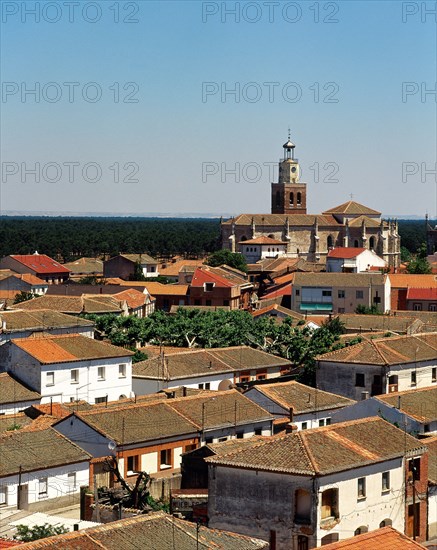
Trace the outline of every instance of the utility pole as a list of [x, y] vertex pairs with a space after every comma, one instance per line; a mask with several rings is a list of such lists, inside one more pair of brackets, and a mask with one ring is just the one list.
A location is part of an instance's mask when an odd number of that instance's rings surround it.
[[21, 508], [21, 502], [22, 482], [22, 467], [20, 464], [19, 468], [18, 485], [17, 505], [17, 509], [20, 510]]

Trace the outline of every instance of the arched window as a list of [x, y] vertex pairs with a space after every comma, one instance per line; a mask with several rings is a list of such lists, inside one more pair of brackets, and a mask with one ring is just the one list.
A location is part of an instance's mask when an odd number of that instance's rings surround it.
[[294, 206], [294, 194], [292, 191], [289, 196], [289, 202], [290, 206]]
[[281, 196], [280, 191], [277, 191], [276, 194], [276, 205], [277, 207], [281, 206]]
[[375, 238], [373, 235], [371, 238], [370, 236], [369, 243], [369, 248], [372, 250], [374, 250], [375, 246]]
[[339, 517], [338, 504], [338, 488], [326, 489], [322, 494], [322, 510], [321, 519], [324, 520], [333, 518], [337, 519]]
[[333, 247], [333, 238], [330, 234], [327, 238], [327, 248], [329, 249]]
[[359, 247], [359, 242], [356, 238], [354, 241], [354, 247], [357, 248]]
[[241, 241], [246, 241], [247, 239], [247, 238], [244, 234], [241, 238]]
[[388, 526], [392, 526], [392, 520], [389, 518], [385, 518], [379, 525], [379, 527], [382, 528]]
[[297, 205], [301, 205], [302, 200], [301, 199], [301, 194], [299, 191], [297, 194]]
[[299, 256], [300, 251], [299, 247], [298, 249], [297, 247], [297, 253]]
[[119, 396], [119, 400], [126, 399], [126, 395], [122, 394]]
[[269, 234], [268, 237], [274, 239], [275, 238], [273, 234]]
[[368, 527], [366, 526], [360, 526], [355, 530], [354, 535], [355, 536], [368, 532]]

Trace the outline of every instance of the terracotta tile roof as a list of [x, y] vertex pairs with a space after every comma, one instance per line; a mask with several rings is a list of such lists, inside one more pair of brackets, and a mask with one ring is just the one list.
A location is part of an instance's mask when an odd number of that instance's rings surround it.
[[376, 396], [376, 398], [396, 408], [419, 421], [423, 423], [429, 423], [437, 420], [437, 386], [430, 386], [416, 389]]
[[318, 361], [326, 361], [346, 363], [352, 363], [376, 365], [389, 365], [404, 364], [418, 361], [435, 360], [437, 357], [437, 342], [436, 333], [426, 333], [422, 334], [368, 340], [336, 351], [329, 352], [318, 357]]
[[164, 360], [159, 356], [133, 364], [133, 376], [167, 381], [221, 373], [227, 374], [231, 377], [234, 372], [239, 372], [243, 370], [265, 368], [277, 366], [290, 366], [291, 362], [268, 353], [245, 346], [236, 346], [238, 347], [188, 350], [183, 348], [179, 348], [179, 353], [173, 353], [166, 355]]
[[73, 275], [77, 273], [80, 274], [84, 274], [103, 273], [103, 261], [95, 258], [83, 257], [79, 259], [72, 262], [64, 263], [64, 266], [71, 271]]
[[429, 453], [428, 468], [428, 476], [429, 480], [432, 484], [437, 485], [437, 436], [432, 437], [428, 437], [422, 440], [422, 441], [428, 449]]
[[176, 436], [182, 438], [187, 434], [195, 434], [198, 430], [197, 426], [180, 414], [169, 405], [170, 400], [149, 403], [123, 404], [119, 407], [99, 408], [73, 413], [101, 433], [120, 445], [132, 444]]
[[260, 316], [260, 315], [264, 315], [270, 313], [274, 314], [276, 312], [282, 313], [285, 316], [290, 317], [297, 320], [304, 320], [304, 315], [284, 307], [278, 304], [270, 304], [269, 306], [263, 307], [259, 309], [252, 312], [252, 316], [256, 318]]
[[371, 417], [363, 419], [334, 424], [325, 427], [298, 431], [282, 436], [271, 437], [269, 441], [218, 457], [209, 457], [204, 460], [217, 464], [243, 468], [303, 475], [326, 475], [392, 459], [403, 456], [408, 452], [423, 453], [426, 449], [423, 443], [379, 417]]
[[29, 255], [11, 255], [10, 257], [17, 261], [26, 267], [38, 273], [46, 274], [55, 273], [70, 273], [70, 270], [46, 255], [42, 254], [33, 254]]
[[27, 431], [23, 429], [5, 433], [0, 436], [0, 446], [2, 450], [0, 458], [0, 477], [4, 477], [18, 473], [20, 465], [23, 472], [33, 471], [41, 469], [47, 470], [52, 467], [66, 465], [90, 460], [91, 456], [52, 428], [42, 430]]
[[266, 549], [270, 547], [266, 541], [221, 530], [211, 529], [188, 521], [182, 520], [161, 512], [151, 513], [117, 521], [79, 531], [26, 543], [22, 546], [23, 550], [31, 549], [62, 550], [134, 550], [140, 549], [145, 550], [185, 550], [197, 548], [201, 550], [213, 549], [218, 550], [257, 550]]
[[146, 282], [133, 285], [127, 282], [123, 282], [121, 286], [142, 286], [147, 289], [150, 295], [155, 296], [186, 296], [188, 293], [189, 285], [179, 284], [167, 284], [167, 285], [157, 282], [150, 282], [146, 281]]
[[251, 444], [255, 445], [256, 444], [270, 440], [270, 438], [265, 436], [254, 436], [244, 439], [231, 439], [223, 442], [213, 443], [209, 443], [204, 446], [213, 451], [214, 455], [220, 456], [229, 454], [231, 452], [236, 452], [243, 449], [247, 449]]
[[320, 273], [306, 273], [296, 272], [294, 276], [294, 286], [306, 286], [319, 287], [323, 286], [342, 287], [368, 287], [371, 285], [384, 285], [386, 275], [375, 273]]
[[323, 212], [323, 214], [335, 214], [366, 215], [381, 215], [381, 213], [377, 211], [351, 200]]
[[437, 286], [429, 288], [413, 288], [409, 287], [407, 291], [406, 300], [420, 300], [433, 301], [437, 301]]
[[214, 282], [219, 287], [231, 287], [250, 284], [252, 286], [247, 280], [245, 274], [236, 270], [231, 270], [225, 266], [219, 267], [214, 267], [204, 266], [196, 269], [191, 282], [191, 287], [202, 287], [207, 282]]
[[367, 250], [364, 248], [342, 247], [338, 247], [333, 249], [328, 252], [328, 258], [342, 258], [346, 259], [355, 258], [362, 253]]
[[0, 312], [0, 323], [6, 324], [0, 329], [2, 333], [6, 333], [20, 331], [28, 331], [47, 330], [61, 328], [88, 327], [93, 328], [94, 322], [82, 318], [64, 314], [53, 310], [45, 310], [41, 309], [28, 311], [24, 310], [16, 310]]
[[419, 328], [423, 326], [423, 322], [417, 320], [413, 318], [390, 315], [371, 315], [349, 314], [342, 314], [337, 316], [345, 326], [348, 331], [356, 330], [357, 332], [364, 331], [391, 331], [402, 334], [417, 332]]
[[333, 226], [337, 227], [341, 225], [333, 216], [327, 213], [321, 215], [299, 214], [288, 215], [282, 214], [241, 214], [234, 218], [224, 221], [222, 225], [232, 225], [233, 222], [237, 226], [251, 226], [253, 221], [256, 226], [270, 227], [283, 225], [285, 227], [288, 218], [290, 225], [295, 226], [314, 226], [316, 218], [320, 227]]
[[276, 285], [281, 285], [287, 283], [292, 283], [292, 282], [294, 278], [294, 273], [287, 273], [287, 274], [279, 276], [274, 278], [274, 281]]
[[355, 401], [335, 394], [319, 390], [294, 381], [281, 382], [268, 384], [262, 384], [255, 386], [247, 391], [252, 392], [257, 391], [263, 394], [276, 403], [287, 410], [292, 407], [294, 414], [302, 414], [307, 412], [328, 410], [353, 405]]
[[424, 288], [437, 287], [437, 275], [433, 274], [389, 274], [388, 276], [391, 284], [391, 288], [406, 288], [410, 287], [417, 288]]
[[73, 335], [50, 336], [42, 338], [30, 338], [16, 339], [12, 340], [13, 344], [21, 349], [36, 359], [42, 364], [53, 364], [57, 363], [105, 358], [127, 357], [133, 355], [132, 351], [80, 335], [72, 334]]
[[259, 237], [242, 241], [241, 241], [237, 244], [244, 244], [244, 245], [248, 244], [253, 245], [253, 244], [268, 245], [282, 245], [286, 244], [286, 242], [266, 236], [259, 236]]
[[186, 268], [190, 268], [190, 270], [196, 267], [203, 265], [204, 261], [203, 259], [195, 260], [182, 260], [184, 259], [173, 262], [167, 262], [161, 265], [159, 269], [159, 274], [163, 276], [173, 277], [177, 277], [180, 271], [184, 271]]
[[413, 550], [424, 549], [425, 547], [396, 530], [390, 526], [389, 526], [369, 532], [361, 534], [344, 540], [329, 544], [323, 546], [327, 550]]
[[281, 296], [291, 296], [292, 291], [292, 287], [289, 283], [279, 287], [274, 287], [270, 289], [267, 289], [265, 293], [260, 299], [260, 301], [267, 300]]
[[154, 265], [158, 263], [156, 259], [145, 253], [141, 254], [120, 254], [119, 256], [129, 260], [130, 261], [134, 263], [140, 262], [143, 265], [148, 264], [152, 264]]
[[229, 390], [213, 392], [209, 395], [201, 395], [169, 400], [168, 403], [173, 409], [188, 419], [200, 429], [204, 428], [208, 429], [222, 427], [228, 427], [240, 425], [266, 420], [273, 420], [273, 417], [264, 409], [254, 403], [242, 394], [236, 390]]
[[5, 372], [0, 374], [0, 405], [10, 404], [15, 402], [30, 401], [39, 401], [41, 397], [39, 393], [32, 390], [15, 378], [11, 376], [11, 374]]
[[103, 295], [88, 297], [86, 295], [80, 296], [67, 296], [46, 295], [12, 306], [12, 309], [29, 310], [35, 310], [48, 309], [64, 313], [80, 314], [81, 313], [121, 313], [121, 307], [120, 302], [110, 295]]
[[0, 434], [7, 433], [15, 426], [19, 426], [19, 430], [20, 429], [32, 423], [32, 419], [22, 412], [18, 413], [5, 415], [0, 415]]
[[6, 281], [5, 280], [9, 279], [8, 284], [9, 288], [13, 287], [15, 280], [20, 280], [32, 286], [44, 287], [48, 287], [48, 283], [32, 274], [28, 273], [23, 274], [15, 273], [11, 273], [10, 275], [4, 276], [0, 276], [0, 280]]
[[[381, 223], [381, 221], [364, 215], [362, 215], [349, 221], [349, 226], [352, 227], [361, 227], [364, 220], [366, 228], [372, 228], [380, 227]], [[385, 227], [387, 224], [383, 222]]]
[[149, 297], [142, 292], [131, 288], [132, 289], [127, 289], [113, 295], [114, 298], [121, 301], [125, 301], [130, 309], [136, 309], [141, 307], [149, 303]]

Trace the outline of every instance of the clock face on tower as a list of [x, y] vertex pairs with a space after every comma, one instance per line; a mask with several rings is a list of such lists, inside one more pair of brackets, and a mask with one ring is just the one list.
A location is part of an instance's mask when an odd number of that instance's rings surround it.
[[294, 174], [296, 171], [296, 167], [293, 166], [291, 169], [291, 170]]

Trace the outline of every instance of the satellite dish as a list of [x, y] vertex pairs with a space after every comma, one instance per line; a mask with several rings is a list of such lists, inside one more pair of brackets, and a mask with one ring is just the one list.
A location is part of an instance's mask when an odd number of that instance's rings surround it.
[[117, 446], [115, 442], [114, 441], [110, 441], [108, 444], [108, 446], [109, 450], [113, 451], [115, 450]]

